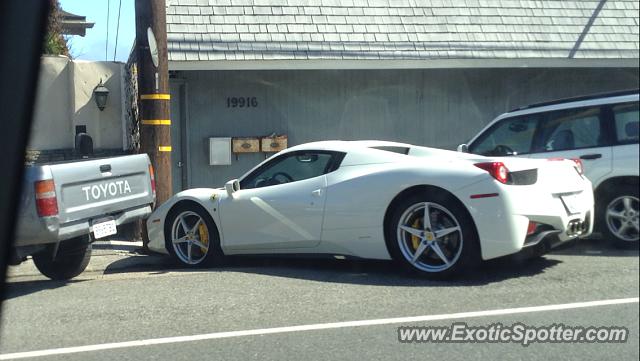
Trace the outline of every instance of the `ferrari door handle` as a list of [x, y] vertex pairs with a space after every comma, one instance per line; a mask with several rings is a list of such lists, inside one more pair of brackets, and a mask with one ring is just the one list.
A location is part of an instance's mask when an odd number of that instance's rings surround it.
[[580, 159], [587, 160], [593, 160], [598, 159], [602, 157], [602, 154], [596, 153], [592, 154], [588, 154], [582, 155], [581, 154]]
[[322, 196], [322, 189], [319, 189], [312, 191], [312, 195], [318, 197]]

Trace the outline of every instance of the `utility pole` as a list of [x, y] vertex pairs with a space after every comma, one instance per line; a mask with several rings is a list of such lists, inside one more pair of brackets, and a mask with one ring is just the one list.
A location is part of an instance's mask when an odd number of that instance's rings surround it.
[[138, 71], [138, 90], [139, 96], [138, 103], [140, 118], [140, 151], [149, 154], [155, 173], [157, 204], [161, 204], [172, 196], [171, 129], [167, 42], [166, 31], [166, 15], [165, 0], [135, 0], [136, 24], [136, 51]]

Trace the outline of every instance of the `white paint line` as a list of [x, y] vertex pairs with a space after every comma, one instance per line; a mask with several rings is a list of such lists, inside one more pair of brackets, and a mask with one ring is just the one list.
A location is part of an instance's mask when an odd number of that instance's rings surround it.
[[110, 240], [106, 242], [103, 243], [106, 243], [112, 246], [119, 246], [138, 247], [142, 247], [143, 243], [142, 241], [122, 241], [114, 240]]
[[33, 351], [0, 354], [0, 360], [12, 360], [26, 358], [87, 352], [145, 346], [228, 338], [308, 331], [369, 326], [445, 320], [518, 314], [583, 308], [634, 303], [639, 303], [639, 297], [633, 298], [615, 299], [583, 302], [504, 309], [467, 312], [447, 314], [418, 316], [352, 321], [304, 325], [259, 329], [223, 332], [186, 336], [170, 337], [100, 344]]

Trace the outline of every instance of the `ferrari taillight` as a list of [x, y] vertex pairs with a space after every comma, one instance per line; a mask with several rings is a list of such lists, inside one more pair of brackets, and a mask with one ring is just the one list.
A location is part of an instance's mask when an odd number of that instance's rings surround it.
[[43, 180], [41, 181], [37, 181], [34, 183], [35, 193], [35, 198], [37, 214], [41, 217], [56, 216], [58, 213], [57, 199], [55, 189], [55, 185], [53, 180]]
[[[582, 160], [578, 158], [572, 158], [568, 160], [570, 160], [574, 162], [576, 171], [581, 175], [585, 174], [584, 173], [584, 168]], [[554, 157], [553, 158], [549, 158], [546, 160], [551, 161], [564, 161], [568, 158]]]
[[581, 159], [575, 158], [570, 159], [576, 164], [576, 167], [575, 167], [579, 174], [582, 175], [584, 174], [584, 170], [583, 161], [582, 163]]
[[494, 178], [501, 183], [506, 184], [508, 180], [509, 175], [509, 171], [505, 165], [501, 162], [488, 162], [484, 163], [479, 163], [473, 164], [477, 167], [482, 169], [486, 171]]

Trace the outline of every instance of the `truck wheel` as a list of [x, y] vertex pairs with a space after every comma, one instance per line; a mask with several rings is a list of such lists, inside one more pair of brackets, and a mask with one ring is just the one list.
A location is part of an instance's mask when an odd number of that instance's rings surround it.
[[68, 280], [78, 275], [84, 271], [90, 260], [92, 247], [89, 241], [89, 236], [85, 235], [60, 242], [56, 257], [52, 257], [54, 247], [50, 246], [45, 250], [33, 255], [33, 260], [38, 270], [47, 277], [54, 280]]
[[597, 207], [597, 216], [598, 228], [609, 242], [610, 240], [614, 245], [621, 248], [630, 248], [638, 246], [639, 234], [639, 227], [638, 223], [639, 215], [639, 199], [637, 186], [629, 185], [622, 185], [613, 190], [607, 192], [600, 201]]

